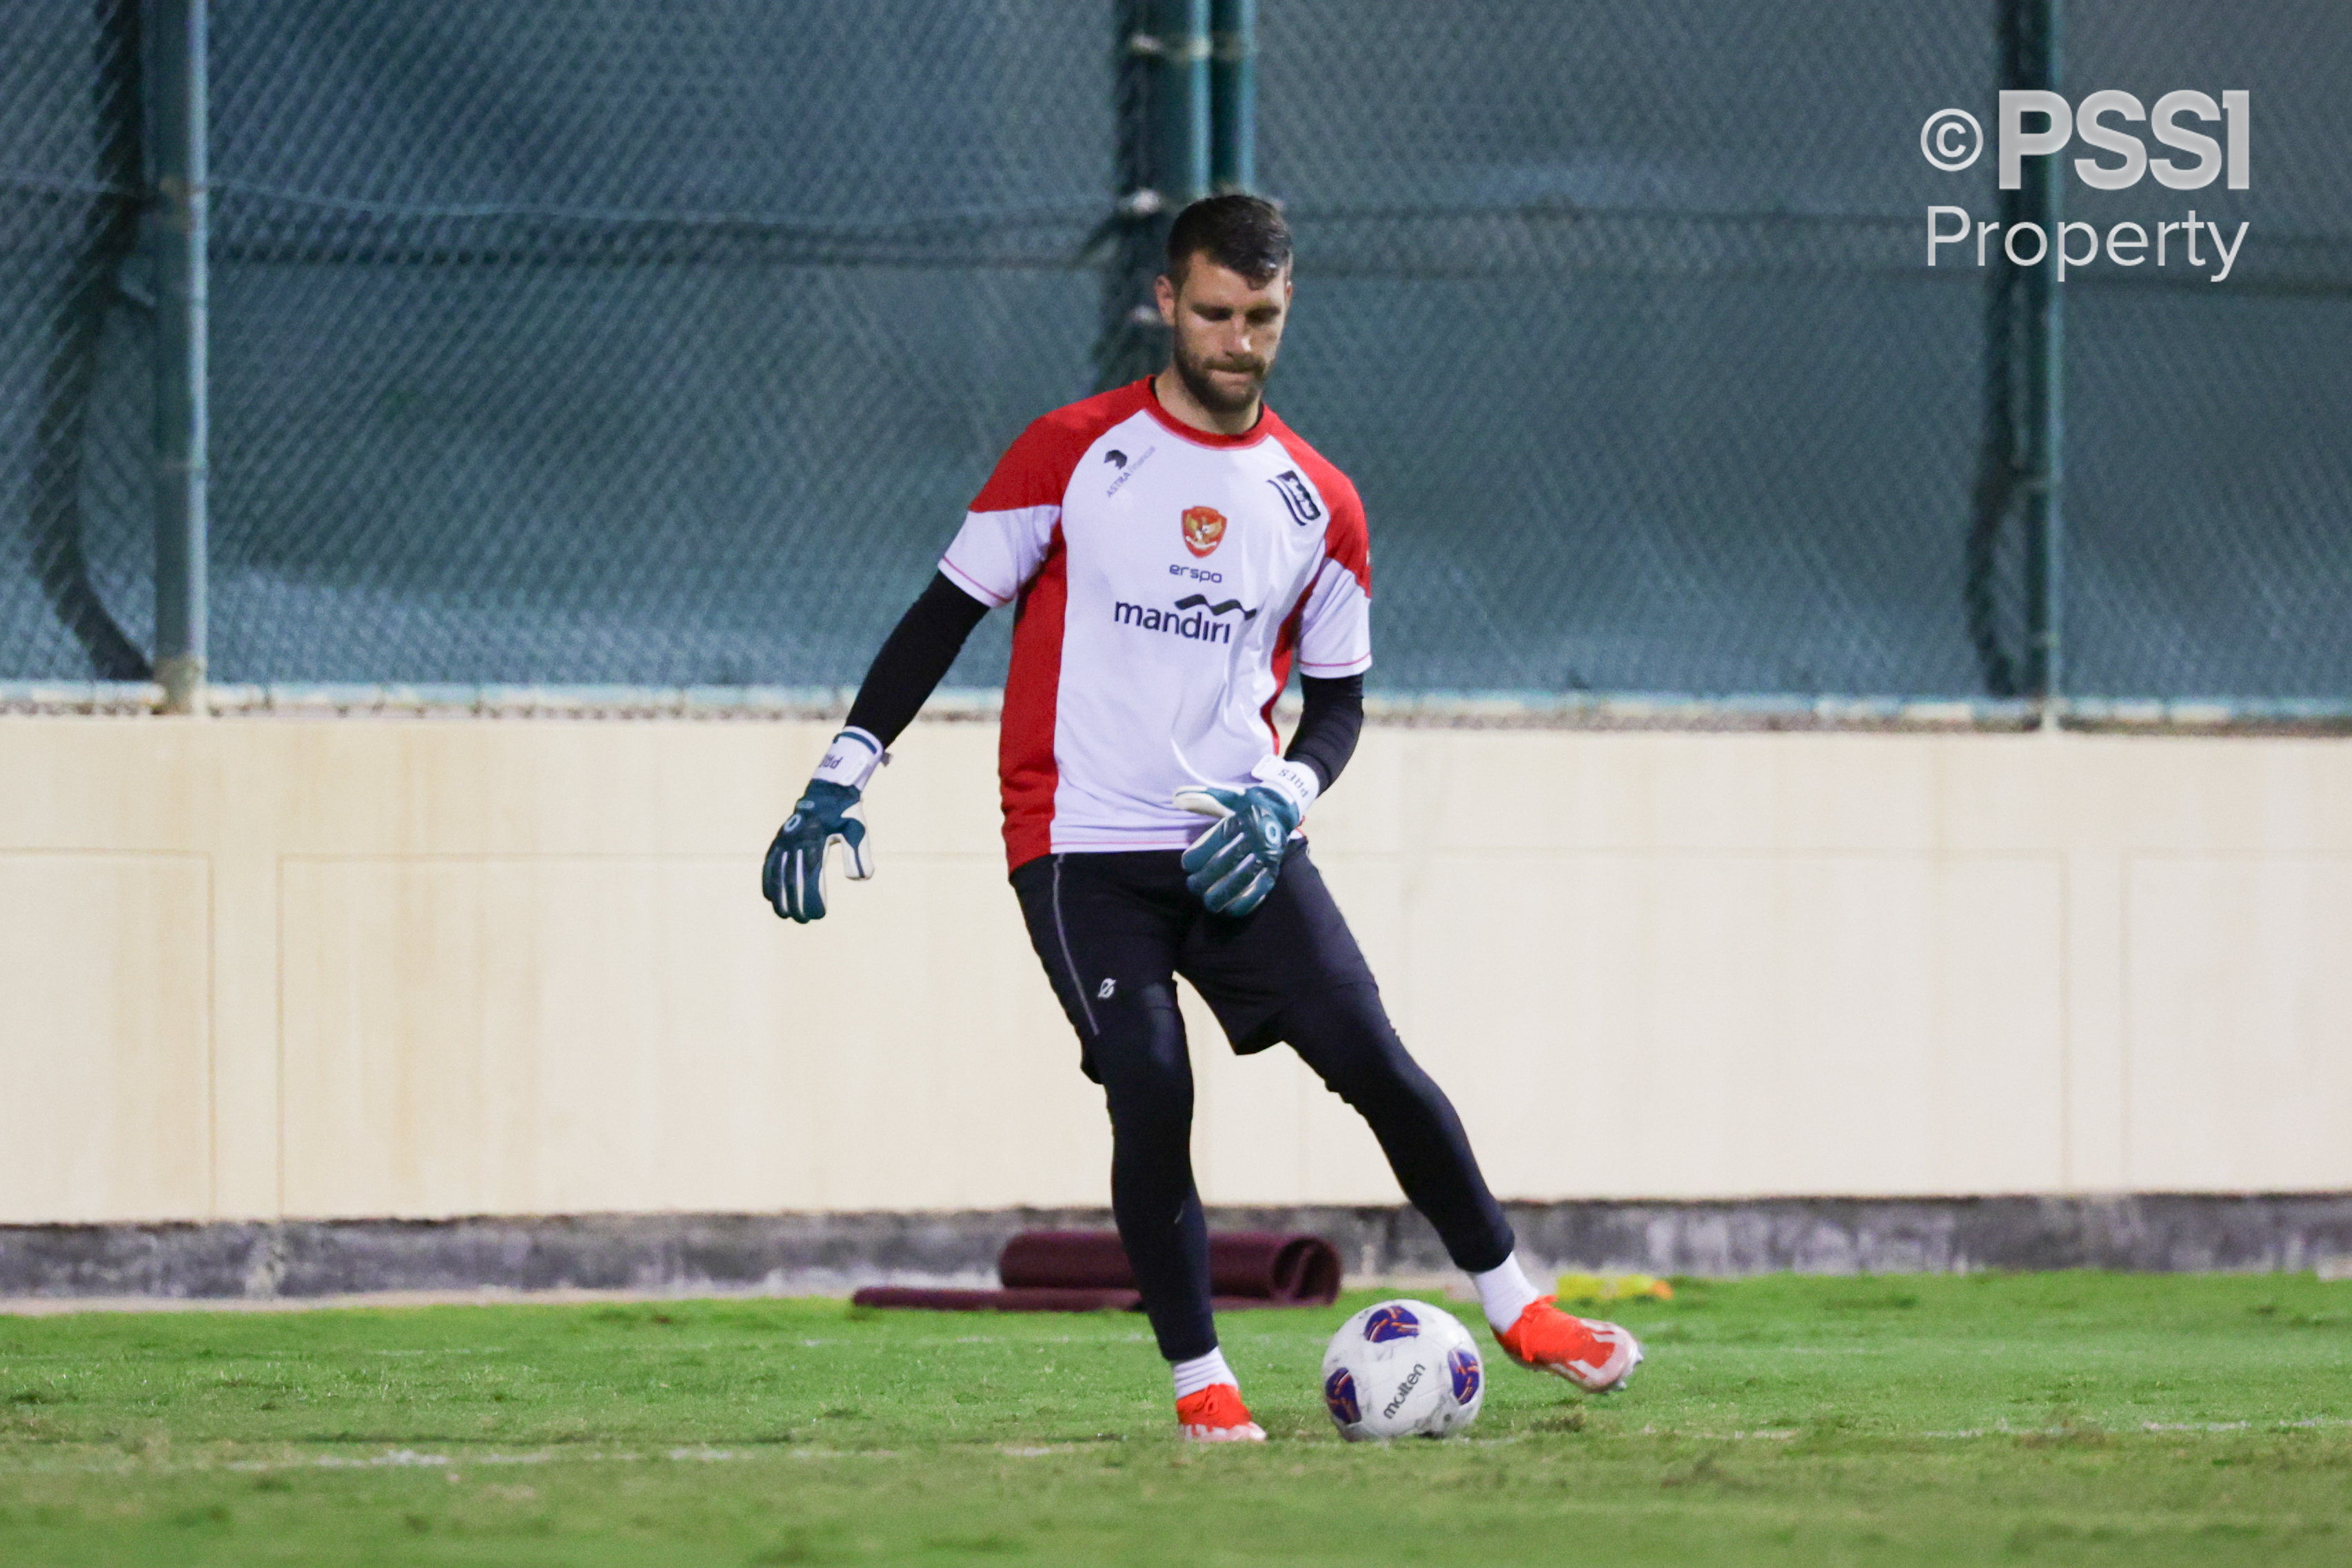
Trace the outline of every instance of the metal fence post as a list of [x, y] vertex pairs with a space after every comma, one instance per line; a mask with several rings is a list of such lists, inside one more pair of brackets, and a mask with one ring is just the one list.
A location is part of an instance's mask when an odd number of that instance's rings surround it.
[[164, 711], [192, 715], [205, 712], [207, 635], [207, 250], [208, 246], [206, 0], [153, 0], [152, 74], [157, 300], [155, 549], [156, 552], [156, 678], [164, 689]]
[[[2042, 225], [2050, 255], [2023, 277], [2023, 486], [2026, 507], [2025, 586], [2028, 619], [2027, 688], [2041, 704], [2044, 726], [2054, 724], [2064, 681], [2063, 634], [2063, 289], [2055, 281], [2054, 256], [2061, 246], [2063, 155], [2053, 154], [2025, 162], [2021, 170], [2020, 218]], [[2063, 91], [2062, 0], [2015, 0], [2019, 12], [2012, 58], [2017, 88]]]
[[1151, 183], [1162, 198], [1162, 211], [1171, 214], [1209, 192], [1211, 167], [1211, 0], [1161, 0], [1157, 6], [1157, 81], [1154, 98], [1154, 143]]
[[1127, 0], [1118, 8], [1121, 29], [1116, 93], [1118, 206], [1099, 235], [1109, 240], [1102, 324], [1095, 352], [1097, 388], [1120, 384], [1159, 370], [1166, 356], [1166, 334], [1152, 299], [1152, 281], [1161, 270], [1165, 236], [1175, 212], [1210, 191], [1212, 141], [1210, 0]]
[[[1988, 694], [1995, 698], [2029, 697], [2040, 703], [2044, 723], [2054, 723], [2064, 680], [2063, 636], [2063, 304], [2050, 256], [2059, 246], [2061, 159], [2053, 155], [2023, 161], [2019, 189], [1998, 192], [2002, 243], [1995, 245], [1987, 292], [1984, 436], [1967, 550], [1966, 611]], [[2002, 90], [2059, 89], [2061, 0], [2001, 0], [1998, 19], [1999, 88]], [[2040, 225], [2046, 237], [2043, 262], [2028, 267], [2010, 262], [2006, 237], [2025, 223]], [[2003, 543], [2018, 528], [2021, 637], [2011, 634]]]
[[1255, 137], [1256, 84], [1256, 0], [1213, 0], [1212, 16], [1211, 111], [1212, 125], [1211, 184], [1219, 192], [1255, 189]]

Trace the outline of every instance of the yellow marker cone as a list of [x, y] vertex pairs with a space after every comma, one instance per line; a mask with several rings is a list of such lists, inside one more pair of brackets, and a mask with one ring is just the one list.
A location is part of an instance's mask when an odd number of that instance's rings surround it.
[[1588, 1301], [1605, 1302], [1641, 1297], [1669, 1301], [1675, 1293], [1669, 1281], [1645, 1274], [1621, 1274], [1602, 1275], [1569, 1271], [1559, 1277], [1556, 1292], [1561, 1301]]

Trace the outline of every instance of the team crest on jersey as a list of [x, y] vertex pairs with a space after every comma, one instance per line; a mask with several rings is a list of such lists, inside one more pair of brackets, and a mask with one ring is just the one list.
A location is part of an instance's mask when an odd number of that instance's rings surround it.
[[1196, 557], [1207, 557], [1218, 548], [1227, 529], [1227, 520], [1223, 514], [1209, 507], [1193, 507], [1181, 513], [1181, 531], [1186, 547]]
[[1296, 522], [1303, 527], [1323, 517], [1322, 510], [1313, 493], [1296, 469], [1285, 471], [1267, 481], [1276, 488]]

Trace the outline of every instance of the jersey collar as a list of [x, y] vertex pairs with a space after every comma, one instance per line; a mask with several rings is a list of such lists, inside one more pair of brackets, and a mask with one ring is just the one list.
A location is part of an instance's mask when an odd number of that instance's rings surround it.
[[1263, 441], [1274, 433], [1277, 423], [1271, 408], [1262, 398], [1260, 417], [1250, 430], [1235, 435], [1200, 430], [1176, 418], [1164, 408], [1156, 393], [1155, 376], [1144, 378], [1141, 383], [1144, 404], [1155, 419], [1173, 434], [1199, 445], [1214, 449], [1230, 449], [1250, 446]]

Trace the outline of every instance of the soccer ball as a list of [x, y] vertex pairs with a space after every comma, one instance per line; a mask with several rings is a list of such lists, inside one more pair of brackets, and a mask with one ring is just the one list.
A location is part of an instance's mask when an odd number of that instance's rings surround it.
[[1416, 1300], [1390, 1300], [1357, 1312], [1331, 1338], [1321, 1366], [1325, 1404], [1343, 1437], [1349, 1441], [1382, 1440], [1409, 1436], [1441, 1437], [1467, 1427], [1477, 1416], [1483, 1396], [1483, 1364], [1475, 1342], [1460, 1322], [1445, 1312]]

